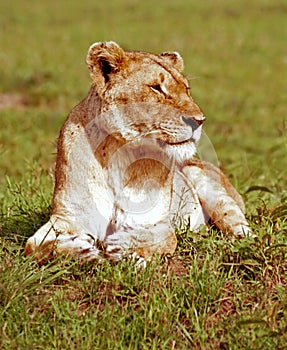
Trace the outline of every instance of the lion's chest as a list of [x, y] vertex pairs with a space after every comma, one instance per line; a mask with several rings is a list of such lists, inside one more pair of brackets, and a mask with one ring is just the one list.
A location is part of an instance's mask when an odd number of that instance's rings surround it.
[[159, 223], [163, 224], [168, 230], [176, 226], [189, 225], [192, 230], [196, 229], [205, 222], [202, 208], [198, 197], [191, 185], [187, 181], [183, 173], [178, 169], [173, 167], [169, 169], [166, 165], [154, 159], [140, 159], [123, 169], [120, 167], [115, 167], [109, 175], [109, 181], [114, 194], [114, 207], [111, 220], [113, 223], [113, 230], [123, 229], [139, 229], [143, 228], [150, 229]]
[[74, 147], [69, 156], [70, 165], [67, 171], [67, 190], [64, 198], [60, 192], [57, 196], [58, 202], [66, 202], [65, 210], [74, 219], [84, 232], [89, 232], [97, 239], [103, 240], [110, 231], [114, 232], [120, 229], [125, 231], [143, 229], [154, 230], [155, 225], [161, 224], [162, 229], [171, 231], [176, 226], [189, 224], [192, 231], [205, 222], [202, 208], [197, 194], [180, 169], [175, 167], [166, 160], [162, 154], [154, 153], [152, 147], [150, 152], [141, 153], [138, 149], [133, 149], [122, 147], [122, 152], [118, 151], [110, 157], [106, 168], [94, 157], [93, 147], [87, 142], [85, 135], [74, 140]]

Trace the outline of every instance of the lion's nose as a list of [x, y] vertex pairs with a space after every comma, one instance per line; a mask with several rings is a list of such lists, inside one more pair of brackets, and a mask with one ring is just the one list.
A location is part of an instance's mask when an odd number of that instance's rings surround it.
[[183, 122], [190, 126], [193, 130], [194, 131], [201, 125], [202, 125], [205, 120], [205, 117], [202, 115], [198, 115], [200, 116], [192, 117], [188, 117], [182, 116], [182, 118]]

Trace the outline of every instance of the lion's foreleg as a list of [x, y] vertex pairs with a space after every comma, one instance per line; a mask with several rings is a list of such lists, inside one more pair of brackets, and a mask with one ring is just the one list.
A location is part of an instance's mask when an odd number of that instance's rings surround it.
[[195, 189], [199, 197], [201, 203], [205, 211], [215, 225], [222, 231], [231, 233], [235, 236], [241, 237], [246, 236], [253, 236], [252, 232], [243, 212], [235, 201], [228, 193], [218, 177], [218, 179], [209, 177], [206, 172], [202, 168], [195, 166], [188, 166], [183, 169], [183, 173], [184, 173]]

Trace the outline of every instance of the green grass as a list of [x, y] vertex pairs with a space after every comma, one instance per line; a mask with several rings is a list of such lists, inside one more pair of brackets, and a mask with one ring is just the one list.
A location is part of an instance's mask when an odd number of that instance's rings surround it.
[[[0, 38], [0, 93], [11, 99], [17, 95], [18, 101], [14, 106], [0, 110], [0, 348], [7, 349], [258, 349], [285, 349], [287, 342], [287, 186], [286, 167], [287, 97], [286, 93], [287, 69], [286, 41], [287, 33], [286, 19], [287, 7], [283, 0], [266, 0], [166, 1], [162, 2], [121, 0], [107, 2], [83, 1], [45, 1], [29, 3], [16, 0], [0, 4], [1, 33]], [[22, 255], [25, 241], [49, 217], [53, 187], [53, 172], [58, 131], [67, 114], [86, 94], [90, 84], [88, 71], [84, 62], [88, 47], [93, 41], [114, 40], [125, 48], [159, 52], [177, 49], [185, 59], [185, 72], [190, 80], [193, 96], [207, 116], [205, 131], [213, 146], [220, 165], [244, 197], [247, 209], [247, 216], [258, 238], [254, 240], [232, 240], [215, 231], [196, 235], [187, 230], [178, 232], [179, 244], [174, 257], [157, 258], [142, 271], [126, 260], [114, 265], [108, 262], [85, 266], [76, 261], [63, 259], [39, 266]]]

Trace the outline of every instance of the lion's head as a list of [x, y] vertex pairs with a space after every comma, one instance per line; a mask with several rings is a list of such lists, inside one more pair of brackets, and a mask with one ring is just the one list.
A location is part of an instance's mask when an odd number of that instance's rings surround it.
[[149, 53], [133, 51], [125, 51], [114, 42], [94, 43], [89, 49], [87, 57], [87, 63], [91, 73], [93, 84], [101, 100], [101, 128], [105, 129], [107, 133], [112, 134], [127, 142], [148, 138], [152, 138], [169, 155], [174, 157], [177, 162], [181, 162], [193, 156], [196, 150], [195, 144], [199, 140], [201, 133], [201, 126], [205, 118], [199, 108], [190, 95], [188, 81], [181, 73], [183, 69], [183, 58], [176, 52], [166, 52], [159, 55], [154, 55]]

